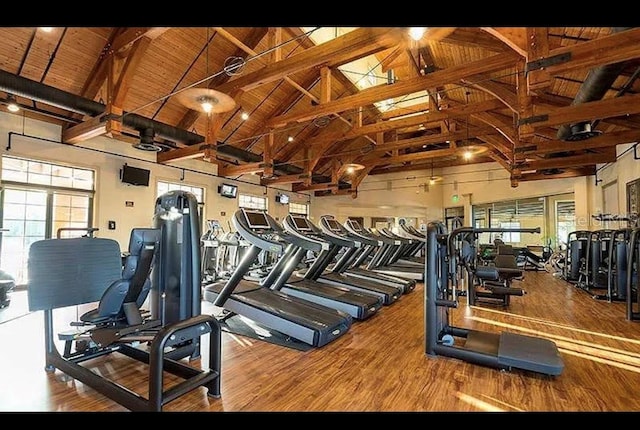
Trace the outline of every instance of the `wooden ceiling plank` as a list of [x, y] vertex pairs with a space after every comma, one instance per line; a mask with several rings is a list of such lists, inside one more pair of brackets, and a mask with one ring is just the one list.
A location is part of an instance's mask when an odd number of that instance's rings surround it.
[[394, 98], [418, 92], [428, 88], [432, 88], [451, 83], [457, 82], [461, 79], [477, 74], [506, 69], [515, 65], [515, 57], [510, 53], [508, 54], [500, 54], [484, 59], [454, 66], [425, 75], [398, 82], [391, 85], [386, 84], [370, 87], [362, 90], [356, 94], [340, 98], [336, 100], [310, 108], [306, 112], [289, 114], [273, 118], [267, 123], [272, 128], [285, 126], [290, 123], [308, 121], [325, 115], [339, 113], [376, 102]]
[[329, 41], [312, 47], [300, 53], [277, 62], [271, 63], [254, 72], [242, 75], [217, 87], [216, 90], [227, 93], [235, 89], [240, 89], [248, 91], [262, 85], [282, 79], [289, 75], [311, 68], [323, 65], [331, 67], [335, 67], [380, 51], [396, 45], [399, 41], [399, 31], [393, 28], [373, 27], [362, 27]]
[[[204, 112], [189, 109], [178, 123], [177, 128], [190, 129], [196, 122]], [[268, 30], [267, 28], [262, 27], [258, 27], [253, 29], [253, 30], [243, 43], [243, 45], [252, 49], [254, 47], [263, 39]], [[228, 73], [222, 73], [210, 80], [207, 85], [208, 88], [213, 88], [228, 82], [231, 77]], [[244, 59], [247, 55], [246, 51], [240, 48], [239, 47], [233, 54], [234, 57], [238, 57]], [[238, 97], [242, 92], [235, 92], [228, 94], [234, 98]]]
[[113, 93], [112, 104], [117, 107], [122, 107], [132, 82], [133, 77], [136, 73], [141, 60], [151, 43], [151, 39], [147, 37], [141, 37], [136, 40], [129, 51], [127, 57], [118, 77]]

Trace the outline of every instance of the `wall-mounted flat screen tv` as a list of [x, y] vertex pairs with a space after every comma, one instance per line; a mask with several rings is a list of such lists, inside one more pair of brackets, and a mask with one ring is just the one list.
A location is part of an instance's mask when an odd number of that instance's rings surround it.
[[121, 170], [121, 182], [133, 185], [140, 186], [149, 186], [150, 170], [135, 167], [124, 164]]
[[218, 187], [218, 191], [221, 196], [229, 198], [236, 198], [237, 196], [237, 190], [238, 190], [237, 186], [229, 184], [223, 184]]
[[289, 196], [285, 194], [280, 194], [276, 196], [276, 201], [284, 205], [289, 203]]

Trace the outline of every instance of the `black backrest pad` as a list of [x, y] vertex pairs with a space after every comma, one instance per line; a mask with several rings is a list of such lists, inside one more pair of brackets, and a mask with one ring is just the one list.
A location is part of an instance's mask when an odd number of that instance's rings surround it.
[[83, 237], [68, 239], [48, 239], [38, 241], [32, 244], [29, 251], [28, 270], [28, 288], [29, 310], [33, 311], [58, 308], [99, 301], [106, 288], [114, 281], [121, 278], [122, 264], [120, 248], [118, 242], [112, 239]]

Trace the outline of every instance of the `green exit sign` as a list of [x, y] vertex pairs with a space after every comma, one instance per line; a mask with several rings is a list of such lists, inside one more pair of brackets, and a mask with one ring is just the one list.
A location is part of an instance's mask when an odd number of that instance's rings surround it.
[[453, 203], [457, 203], [459, 200], [459, 196], [456, 194], [452, 196], [452, 201]]

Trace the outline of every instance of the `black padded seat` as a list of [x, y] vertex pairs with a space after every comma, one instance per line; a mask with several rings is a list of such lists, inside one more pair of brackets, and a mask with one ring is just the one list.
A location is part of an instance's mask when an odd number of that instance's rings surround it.
[[[114, 281], [104, 292], [99, 302], [98, 308], [92, 310], [85, 313], [80, 317], [80, 321], [89, 324], [102, 324], [126, 320], [131, 324], [140, 323], [139, 310], [148, 295], [151, 285], [150, 276], [156, 253], [159, 248], [160, 236], [160, 230], [152, 228], [134, 228], [131, 232], [128, 253], [124, 258], [123, 270], [121, 279]], [[132, 308], [135, 312], [129, 312], [128, 308]]]

